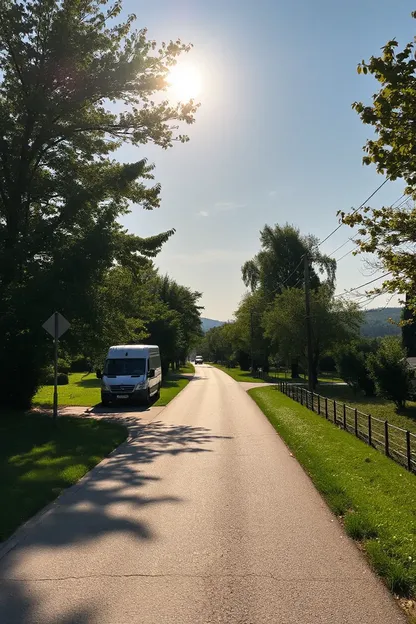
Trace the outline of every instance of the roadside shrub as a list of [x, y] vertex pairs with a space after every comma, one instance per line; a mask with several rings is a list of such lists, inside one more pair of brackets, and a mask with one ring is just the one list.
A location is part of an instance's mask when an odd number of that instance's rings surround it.
[[50, 380], [52, 380], [51, 382], [53, 385], [53, 381], [54, 371], [53, 366], [49, 366], [42, 368], [40, 372], [40, 383], [42, 386], [45, 385], [50, 385]]
[[333, 356], [331, 355], [325, 355], [320, 358], [319, 363], [319, 370], [323, 372], [336, 372], [337, 368], [336, 366], [336, 362]]
[[83, 356], [79, 356], [71, 361], [70, 367], [70, 371], [76, 373], [81, 373], [89, 371], [91, 366], [90, 365], [90, 361], [86, 358]]
[[58, 373], [63, 373], [67, 374], [70, 372], [71, 366], [70, 362], [67, 360], [59, 357], [58, 362]]
[[[41, 386], [50, 386], [54, 384], [54, 371], [53, 366], [45, 367], [41, 372]], [[59, 372], [57, 378], [58, 385], [67, 385], [69, 382], [69, 378], [67, 373]]]
[[375, 393], [375, 383], [368, 369], [367, 361], [370, 354], [375, 353], [377, 349], [377, 342], [373, 340], [361, 340], [352, 342], [339, 348], [336, 354], [336, 359], [337, 369], [340, 376], [355, 392], [362, 390], [366, 396], [373, 396]]
[[404, 407], [410, 390], [411, 376], [406, 359], [406, 354], [398, 338], [393, 336], [387, 336], [381, 340], [378, 350], [374, 353], [368, 356], [367, 362], [369, 373], [375, 384], [377, 394], [393, 401], [399, 409]]
[[66, 385], [69, 383], [69, 379], [68, 374], [64, 373], [59, 373], [57, 377], [57, 381], [58, 385]]

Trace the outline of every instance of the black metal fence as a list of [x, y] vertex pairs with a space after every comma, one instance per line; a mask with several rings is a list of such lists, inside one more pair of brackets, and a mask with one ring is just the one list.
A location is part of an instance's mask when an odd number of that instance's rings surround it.
[[319, 415], [324, 417], [335, 425], [354, 435], [392, 459], [412, 472], [416, 472], [416, 434], [391, 424], [386, 420], [382, 420], [361, 412], [354, 408], [338, 401], [311, 392], [299, 385], [278, 380], [277, 386], [281, 392]]

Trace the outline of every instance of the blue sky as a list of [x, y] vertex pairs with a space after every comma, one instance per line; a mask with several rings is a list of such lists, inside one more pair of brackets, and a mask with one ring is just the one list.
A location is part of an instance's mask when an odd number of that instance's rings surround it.
[[[122, 148], [121, 159], [130, 160], [146, 157], [156, 165], [155, 176], [162, 186], [162, 206], [152, 213], [136, 209], [123, 221], [130, 230], [145, 237], [175, 227], [176, 232], [155, 261], [162, 272], [167, 272], [181, 283], [203, 292], [204, 315], [223, 320], [231, 318], [245, 290], [241, 277], [240, 266], [259, 250], [259, 230], [266, 224], [290, 222], [298, 226], [303, 234], [312, 233], [322, 239], [337, 225], [336, 211], [358, 206], [383, 180], [373, 168], [362, 166], [362, 147], [370, 132], [350, 107], [354, 100], [369, 101], [377, 86], [370, 77], [356, 74], [357, 62], [374, 54], [393, 36], [404, 44], [412, 39], [416, 31], [416, 22], [409, 17], [416, 4], [409, 0], [350, 0], [346, 2], [331, 0], [248, 0], [244, 2], [235, 0], [155, 0], [148, 2], [124, 1], [124, 9], [138, 16], [137, 27], [148, 27], [150, 37], [160, 41], [178, 37], [195, 45], [187, 60], [199, 69], [202, 78], [201, 103], [196, 122], [188, 131], [192, 141], [165, 151], [150, 145], [139, 148]], [[361, 258], [350, 255], [339, 263], [337, 282], [339, 291], [357, 286], [374, 277]], [[373, 205], [391, 204], [402, 194], [403, 184], [396, 182], [386, 184], [373, 200]], [[344, 225], [322, 248], [329, 254], [350, 237], [353, 232]], [[352, 242], [337, 253], [337, 258], [354, 246]], [[388, 299], [380, 297], [372, 305], [384, 305]]]

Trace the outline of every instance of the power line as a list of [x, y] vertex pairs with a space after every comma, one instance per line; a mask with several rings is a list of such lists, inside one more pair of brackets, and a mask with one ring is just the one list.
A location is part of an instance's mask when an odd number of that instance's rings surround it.
[[391, 271], [390, 271], [386, 273], [365, 283], [347, 291], [348, 292], [340, 293], [334, 295], [335, 297], [347, 295], [358, 290], [375, 282], [386, 277], [391, 274]]
[[[339, 263], [339, 262], [350, 254], [354, 252], [355, 250], [359, 248], [359, 245], [356, 245], [356, 246], [347, 252], [342, 256], [340, 258], [336, 259], [336, 262]], [[364, 243], [368, 242], [371, 238], [372, 237], [369, 237], [362, 242]]]
[[[374, 197], [379, 190], [390, 180], [390, 176], [388, 176], [377, 188], [369, 197], [365, 199], [365, 201], [357, 208], [351, 213], [351, 216], [355, 214], [364, 207], [367, 202]], [[336, 233], [344, 224], [341, 222], [332, 232], [318, 244], [318, 248], [319, 247]]]
[[[353, 243], [355, 242], [353, 237], [351, 236], [343, 243], [328, 255], [332, 256], [335, 254], [346, 245], [351, 241]], [[356, 245], [355, 247], [342, 256], [335, 261], [338, 262], [344, 258], [345, 258], [359, 247], [359, 245]], [[394, 208], [398, 202], [404, 198], [402, 197], [406, 197], [406, 201], [407, 201], [407, 197], [405, 193], [402, 194], [395, 202], [394, 201], [390, 207], [390, 208]], [[396, 208], [400, 208], [401, 204]], [[371, 237], [367, 239], [365, 240], [370, 240]]]
[[295, 268], [291, 273], [280, 286], [280, 288], [283, 288], [285, 285], [296, 272], [300, 266], [303, 261], [306, 254], [303, 254], [298, 264]]

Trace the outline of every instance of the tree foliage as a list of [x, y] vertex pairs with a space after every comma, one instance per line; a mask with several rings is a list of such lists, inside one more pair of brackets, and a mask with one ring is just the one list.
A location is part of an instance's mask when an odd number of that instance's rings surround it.
[[[317, 240], [312, 236], [302, 236], [297, 228], [288, 224], [281, 226], [277, 224], [273, 227], [266, 225], [260, 233], [261, 250], [254, 258], [246, 262], [242, 268], [242, 275], [245, 285], [253, 291], [260, 289], [267, 302], [271, 300], [285, 288], [303, 287], [304, 281], [304, 266], [302, 260], [307, 252], [311, 262], [311, 272], [310, 279], [312, 288], [318, 288], [320, 281], [318, 274], [326, 273], [328, 284], [333, 288], [335, 281], [336, 264], [334, 260], [320, 253], [317, 247]], [[317, 272], [313, 266], [317, 266]]]
[[[364, 124], [368, 125], [374, 134], [365, 144], [363, 162], [367, 165], [374, 164], [378, 172], [387, 176], [391, 180], [402, 178], [406, 184], [405, 193], [416, 199], [416, 129], [414, 121], [416, 117], [416, 100], [414, 96], [416, 88], [416, 62], [415, 57], [416, 45], [415, 41], [408, 43], [400, 50], [398, 40], [392, 39], [382, 49], [381, 56], [372, 56], [368, 62], [362, 61], [358, 67], [358, 72], [371, 75], [379, 84], [379, 90], [374, 94], [370, 105], [356, 101], [353, 106]], [[416, 246], [416, 210], [413, 205], [400, 204], [395, 207], [387, 206], [375, 209], [368, 208], [349, 214], [340, 213], [344, 221], [352, 226], [359, 225], [359, 250], [366, 252], [376, 252], [384, 267], [392, 275], [377, 289], [393, 293], [412, 294], [407, 305], [414, 315], [416, 308], [416, 299], [413, 286], [416, 282], [416, 265], [414, 261]], [[416, 12], [411, 15], [416, 18]]]
[[[355, 304], [342, 301], [331, 296], [331, 290], [326, 284], [311, 293], [311, 314], [314, 381], [317, 380], [320, 357], [333, 349], [335, 345], [349, 342], [353, 338], [358, 336], [362, 316]], [[263, 322], [266, 336], [272, 341], [281, 358], [285, 361], [289, 361], [295, 358], [300, 358], [305, 368], [307, 363], [307, 349], [305, 297], [302, 291], [295, 288], [283, 290], [281, 295], [277, 296], [265, 314]]]
[[410, 389], [411, 377], [406, 358], [406, 354], [398, 338], [389, 336], [382, 339], [379, 347], [375, 353], [369, 355], [367, 361], [370, 374], [376, 386], [377, 394], [385, 397], [393, 401], [398, 408], [404, 408]]
[[376, 340], [363, 339], [359, 340], [354, 340], [348, 343], [340, 345], [336, 348], [336, 363], [338, 372], [341, 378], [357, 393], [360, 389], [367, 396], [373, 396], [375, 393], [375, 383], [369, 372], [367, 360], [369, 355], [376, 352], [378, 344]]
[[193, 123], [196, 105], [192, 102], [175, 106], [159, 96], [165, 87], [167, 74], [179, 55], [190, 48], [179, 41], [157, 44], [147, 38], [145, 30], [133, 31], [134, 15], [120, 23], [121, 3], [117, 0], [112, 6], [105, 0], [34, 0], [20, 3], [4, 0], [0, 5], [0, 313], [0, 372], [6, 391], [1, 394], [1, 403], [27, 406], [39, 382], [39, 372], [46, 359], [45, 337], [40, 325], [56, 308], [69, 318], [83, 320], [83, 309], [94, 309], [91, 299], [97, 294], [97, 286], [115, 264], [136, 270], [150, 257], [155, 256], [172, 231], [146, 239], [128, 233], [118, 222], [118, 217], [134, 206], [150, 210], [159, 206], [160, 186], [153, 182], [153, 167], [143, 158], [132, 163], [120, 164], [112, 156], [126, 141], [136, 147], [151, 141], [165, 149], [176, 140], [187, 140], [179, 132], [178, 123]]

